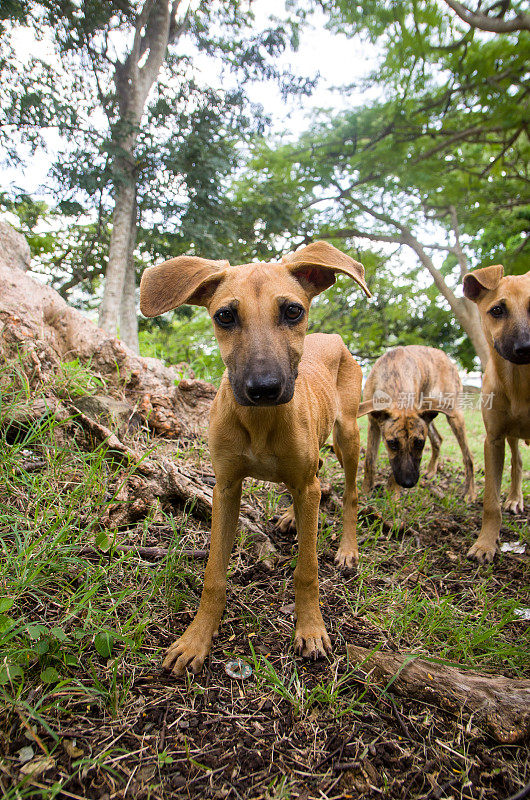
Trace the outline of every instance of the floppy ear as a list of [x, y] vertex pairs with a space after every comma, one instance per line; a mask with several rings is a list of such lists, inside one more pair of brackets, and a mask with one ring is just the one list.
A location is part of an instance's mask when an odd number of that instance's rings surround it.
[[368, 412], [372, 414], [372, 417], [376, 419], [377, 422], [381, 424], [386, 420], [390, 419], [392, 415], [387, 409], [375, 409]]
[[300, 283], [311, 299], [318, 294], [333, 285], [337, 273], [346, 274], [360, 286], [368, 297], [372, 296], [364, 280], [364, 266], [325, 241], [317, 241], [297, 251], [289, 258], [285, 260], [286, 266], [291, 273]]
[[228, 261], [215, 261], [192, 256], [180, 256], [148, 268], [142, 274], [140, 289], [140, 307], [142, 314], [148, 317], [153, 317], [184, 304], [206, 305], [208, 300], [230, 266]]
[[371, 400], [364, 401], [360, 403], [357, 414], [357, 419], [373, 411], [373, 399], [369, 399]]
[[497, 288], [503, 276], [503, 265], [494, 265], [476, 270], [465, 275], [463, 281], [463, 289], [465, 297], [475, 302], [479, 299], [481, 294], [485, 291], [489, 291]]
[[436, 409], [427, 409], [418, 411], [418, 416], [424, 420], [428, 426], [436, 417], [440, 413], [444, 413], [442, 409]]

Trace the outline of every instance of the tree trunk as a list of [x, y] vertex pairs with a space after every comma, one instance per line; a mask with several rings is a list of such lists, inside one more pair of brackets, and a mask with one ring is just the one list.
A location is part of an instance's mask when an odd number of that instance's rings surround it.
[[119, 335], [121, 340], [125, 342], [132, 351], [139, 354], [138, 325], [136, 303], [136, 271], [134, 257], [134, 251], [136, 243], [137, 226], [136, 213], [136, 205], [135, 203], [127, 260], [124, 283], [121, 300], [119, 326]]
[[135, 150], [141, 121], [149, 94], [164, 61], [170, 37], [175, 40], [182, 30], [171, 26], [179, 4], [177, 0], [170, 6], [170, 0], [146, 0], [137, 16], [134, 40], [130, 51], [124, 61], [116, 64], [114, 79], [120, 117], [113, 131], [113, 143], [120, 154], [115, 160], [114, 181], [114, 207], [108, 264], [106, 274], [104, 293], [100, 309], [99, 326], [112, 335], [116, 335], [119, 319], [133, 225], [136, 197]]
[[128, 176], [128, 180], [124, 180], [118, 185], [115, 196], [115, 203], [109, 253], [109, 257], [105, 280], [105, 287], [99, 315], [99, 326], [111, 335], [116, 336], [129, 251], [129, 243], [131, 239], [133, 212], [135, 205], [135, 188], [134, 177], [131, 169]]
[[466, 298], [458, 300], [460, 304], [460, 313], [465, 322], [460, 323], [463, 328], [469, 337], [476, 351], [481, 363], [482, 372], [484, 371], [490, 357], [489, 348], [483, 330], [479, 312], [475, 304]]

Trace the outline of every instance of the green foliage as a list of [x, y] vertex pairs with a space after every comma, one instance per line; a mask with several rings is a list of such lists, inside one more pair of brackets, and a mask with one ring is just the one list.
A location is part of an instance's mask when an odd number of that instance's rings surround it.
[[140, 320], [139, 339], [143, 355], [160, 358], [170, 364], [188, 363], [196, 377], [218, 384], [224, 371], [224, 367], [213, 331], [211, 319], [205, 309], [188, 306], [184, 306], [153, 321]]
[[396, 253], [407, 244], [420, 259], [427, 258], [453, 294], [460, 295], [461, 275], [468, 269], [502, 261], [508, 273], [527, 272], [530, 208], [527, 168], [530, 151], [526, 129], [530, 37], [526, 32], [494, 37], [471, 30], [449, 10], [435, 1], [418, 4], [413, 1], [353, 4], [338, 0], [325, 4], [332, 28], [348, 34], [357, 47], [364, 36], [380, 47], [380, 61], [363, 86], [378, 91], [378, 99], [340, 113], [322, 112], [296, 143], [258, 141], [254, 146], [248, 168], [235, 187], [237, 206], [255, 209], [254, 229], [260, 234], [262, 251], [273, 252], [283, 240], [300, 243], [323, 237], [352, 252], [360, 238], [380, 243], [380, 258], [389, 260], [393, 273], [379, 286], [370, 276], [377, 297], [368, 307], [350, 294], [328, 293], [338, 305], [341, 316], [326, 312], [327, 299], [319, 299], [317, 319], [322, 330], [339, 330], [355, 352], [365, 352], [365, 342], [374, 355], [389, 345], [421, 341], [447, 349], [466, 367], [473, 367], [474, 351], [436, 289], [425, 283], [426, 274], [399, 261]]
[[[2, 200], [20, 217], [20, 229], [29, 234], [36, 265], [70, 301], [92, 305], [99, 292], [108, 257], [109, 229], [116, 187], [129, 176], [123, 164], [133, 171], [137, 190], [138, 232], [136, 258], [139, 273], [147, 262], [192, 251], [215, 258], [222, 253], [237, 261], [246, 245], [238, 211], [232, 207], [228, 195], [229, 182], [241, 163], [247, 141], [268, 123], [261, 107], [248, 101], [243, 87], [251, 80], [271, 80], [277, 82], [285, 94], [308, 93], [314, 81], [297, 79], [276, 67], [275, 60], [287, 47], [297, 45], [299, 18], [286, 12], [281, 20], [270, 19], [261, 30], [255, 28], [253, 10], [229, 0], [214, 4], [200, 4], [182, 20], [172, 20], [166, 58], [150, 94], [139, 126], [132, 125], [127, 115], [127, 99], [120, 81], [127, 64], [124, 41], [131, 40], [140, 14], [149, 2], [85, 2], [81, 10], [74, 0], [57, 3], [43, 0], [33, 4], [12, 3], [5, 10], [4, 58], [0, 60], [0, 143], [5, 161], [20, 164], [29, 147], [32, 157], [46, 149], [50, 130], [60, 137], [59, 151], [51, 169], [48, 189], [57, 201], [50, 210], [36, 202], [30, 220], [26, 208], [32, 201], [12, 186]], [[13, 42], [20, 27], [37, 40], [44, 40], [52, 54], [47, 60], [36, 55], [18, 59]], [[207, 52], [219, 74], [232, 73], [222, 89], [207, 86], [190, 53]], [[131, 164], [124, 158], [126, 137], [135, 138]]]
[[472, 370], [474, 366], [474, 351], [468, 339], [461, 335], [455, 335], [454, 322], [449, 312], [437, 305], [435, 287], [422, 287], [417, 268], [397, 275], [392, 261], [368, 251], [350, 253], [356, 259], [361, 260], [365, 267], [366, 281], [374, 297], [368, 302], [359, 288], [345, 277], [339, 277], [335, 285], [313, 301], [308, 332], [339, 333], [352, 353], [368, 368], [374, 361], [391, 347], [411, 344], [442, 345], [448, 354], [459, 361], [466, 368]]

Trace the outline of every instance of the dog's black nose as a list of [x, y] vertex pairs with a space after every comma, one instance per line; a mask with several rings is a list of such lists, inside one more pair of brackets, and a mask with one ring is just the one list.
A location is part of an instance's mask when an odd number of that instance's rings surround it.
[[278, 400], [282, 393], [282, 381], [276, 376], [267, 374], [248, 378], [245, 385], [246, 394], [251, 402], [257, 404], [263, 403], [272, 404]]
[[525, 341], [520, 341], [515, 343], [514, 348], [514, 352], [517, 357], [525, 360], [530, 358], [530, 339]]

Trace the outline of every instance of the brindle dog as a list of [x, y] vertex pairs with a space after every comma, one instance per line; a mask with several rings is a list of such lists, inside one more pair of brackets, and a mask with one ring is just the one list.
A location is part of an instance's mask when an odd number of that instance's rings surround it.
[[482, 526], [478, 538], [467, 554], [480, 562], [492, 560], [496, 552], [502, 518], [500, 494], [506, 438], [511, 450], [511, 484], [504, 508], [515, 515], [524, 511], [522, 484], [522, 462], [518, 447], [519, 438], [530, 439], [530, 272], [520, 276], [503, 276], [503, 266], [495, 265], [468, 273], [464, 279], [464, 293], [467, 298], [477, 303], [490, 352], [490, 357], [483, 378], [483, 395], [492, 397], [491, 407], [486, 403], [481, 407], [487, 436], [484, 445], [485, 465], [485, 483]]
[[370, 492], [374, 486], [375, 466], [381, 435], [386, 446], [392, 470], [389, 485], [396, 497], [400, 495], [402, 488], [411, 488], [418, 483], [422, 455], [427, 436], [431, 443], [432, 453], [426, 476], [431, 479], [436, 474], [442, 438], [433, 422], [438, 413], [444, 413], [462, 451], [465, 471], [464, 496], [470, 501], [475, 499], [473, 464], [466, 437], [463, 415], [460, 406], [463, 388], [456, 368], [444, 352], [431, 347], [411, 345], [390, 350], [376, 361], [365, 385], [364, 399], [357, 416], [369, 413], [369, 426], [362, 492]]

